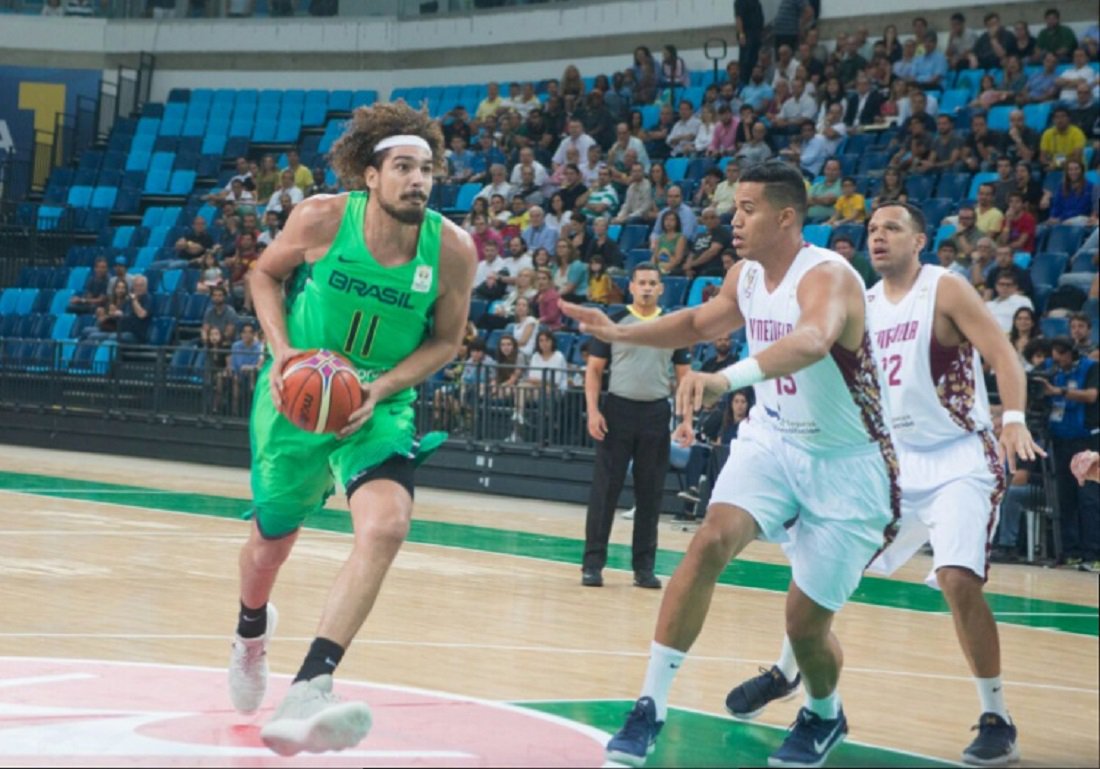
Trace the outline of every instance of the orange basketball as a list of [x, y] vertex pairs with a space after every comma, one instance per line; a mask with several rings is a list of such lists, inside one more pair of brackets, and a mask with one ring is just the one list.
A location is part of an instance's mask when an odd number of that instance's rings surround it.
[[328, 350], [311, 350], [291, 358], [283, 369], [284, 388], [281, 413], [300, 429], [317, 434], [337, 432], [347, 425], [349, 416], [362, 405], [363, 398], [361, 386], [355, 369], [343, 356]]

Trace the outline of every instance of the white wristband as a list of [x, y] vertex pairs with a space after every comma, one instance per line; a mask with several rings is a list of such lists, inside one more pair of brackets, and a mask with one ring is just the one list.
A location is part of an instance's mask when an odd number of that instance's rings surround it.
[[729, 381], [729, 390], [736, 390], [763, 381], [765, 377], [758, 363], [754, 357], [749, 357], [719, 371]]
[[1002, 419], [1002, 425], [1005, 426], [1012, 424], [1019, 424], [1024, 425], [1026, 424], [1024, 412], [1019, 410], [1007, 410], [1003, 412]]

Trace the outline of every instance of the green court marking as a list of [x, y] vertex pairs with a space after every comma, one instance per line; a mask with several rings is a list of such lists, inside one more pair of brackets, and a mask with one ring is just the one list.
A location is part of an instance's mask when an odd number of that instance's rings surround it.
[[[126, 505], [227, 518], [239, 518], [251, 506], [249, 500], [21, 473], [0, 472], [0, 490], [9, 489], [46, 496]], [[493, 528], [413, 519], [409, 540], [413, 542], [579, 565], [583, 550], [583, 540]], [[985, 594], [1000, 623], [1093, 636], [1100, 636], [1100, 616], [1096, 607], [993, 593]], [[929, 613], [943, 613], [949, 610], [940, 593], [923, 585], [869, 576], [865, 576], [851, 601], [868, 605]], [[789, 566], [744, 560], [731, 562], [719, 578], [721, 584], [785, 593], [790, 580]], [[351, 521], [346, 512], [326, 509], [309, 520], [308, 527], [326, 531], [351, 533]], [[631, 548], [627, 545], [610, 544], [608, 568], [631, 570]], [[682, 557], [682, 553], [659, 549], [656, 561], [656, 573], [670, 576]]]
[[[767, 757], [778, 748], [787, 733], [784, 729], [746, 722], [673, 707], [658, 740], [655, 752], [646, 763], [650, 767], [726, 767], [767, 766]], [[625, 701], [548, 701], [515, 703], [535, 710], [575, 721], [612, 733], [618, 731], [633, 703]], [[844, 742], [832, 753], [826, 766], [863, 767], [950, 767], [958, 764], [880, 747]]]

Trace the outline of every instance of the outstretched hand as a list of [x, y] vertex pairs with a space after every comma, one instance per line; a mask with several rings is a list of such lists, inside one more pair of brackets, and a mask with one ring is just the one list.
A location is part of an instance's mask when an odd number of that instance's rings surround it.
[[612, 341], [619, 330], [618, 326], [601, 310], [590, 307], [586, 307], [559, 299], [559, 307], [565, 315], [572, 318], [580, 323], [580, 331], [594, 336], [606, 342]]
[[676, 398], [676, 413], [684, 420], [690, 423], [694, 414], [705, 406], [709, 407], [718, 401], [729, 389], [729, 381], [723, 373], [709, 373], [692, 371], [683, 376], [677, 389]]

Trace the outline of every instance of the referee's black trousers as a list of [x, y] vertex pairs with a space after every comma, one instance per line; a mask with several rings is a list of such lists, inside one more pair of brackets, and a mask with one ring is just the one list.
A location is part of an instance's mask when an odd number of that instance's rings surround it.
[[587, 511], [585, 549], [583, 563], [584, 569], [601, 569], [606, 565], [608, 543], [617, 503], [624, 482], [629, 461], [633, 459], [634, 494], [636, 511], [634, 520], [632, 568], [636, 571], [652, 571], [654, 567], [660, 506], [670, 453], [670, 409], [667, 399], [652, 401], [635, 401], [608, 394], [603, 411], [607, 426], [607, 434], [602, 442], [597, 443], [595, 463]]

